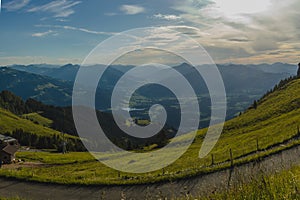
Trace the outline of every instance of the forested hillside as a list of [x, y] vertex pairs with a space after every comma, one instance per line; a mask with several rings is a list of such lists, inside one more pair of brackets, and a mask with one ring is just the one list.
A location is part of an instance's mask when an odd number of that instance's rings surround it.
[[[8, 91], [2, 91], [0, 94], [0, 108], [6, 109], [12, 115], [16, 115], [16, 118], [23, 118], [30, 123], [36, 124], [41, 127], [45, 125], [45, 120], [48, 127], [42, 127], [58, 133], [64, 133], [78, 139], [78, 145], [74, 145], [70, 150], [77, 150], [81, 151], [85, 150], [78, 136], [73, 119], [71, 107], [58, 107], [44, 104], [33, 99], [29, 99], [24, 101], [19, 97]], [[137, 150], [142, 149], [147, 146], [150, 146], [154, 144], [158, 147], [164, 146], [170, 138], [174, 135], [175, 131], [169, 127], [166, 127], [158, 134], [149, 139], [139, 139], [125, 134], [116, 124], [111, 114], [97, 111], [99, 122], [107, 135], [115, 144], [124, 149], [131, 150]], [[9, 131], [15, 131], [9, 135], [11, 135], [23, 141], [22, 137], [25, 135], [31, 135], [31, 132], [27, 132], [23, 129], [14, 128], [11, 123]], [[39, 148], [55, 148], [58, 146], [57, 141], [62, 139], [58, 138], [54, 138], [50, 133], [46, 136], [56, 141], [53, 142], [47, 141], [47, 145], [40, 144], [35, 146]], [[31, 145], [37, 143], [32, 141], [36, 141], [36, 139], [27, 137], [22, 144], [25, 145]], [[62, 134], [60, 134], [62, 138]]]

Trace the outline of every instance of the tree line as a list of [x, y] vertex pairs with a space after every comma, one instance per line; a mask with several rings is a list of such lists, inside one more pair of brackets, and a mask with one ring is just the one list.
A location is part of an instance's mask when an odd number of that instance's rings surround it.
[[254, 100], [253, 104], [248, 108], [250, 109], [256, 109], [259, 104], [260, 103], [267, 97], [274, 92], [282, 89], [288, 84], [292, 81], [300, 78], [300, 62], [298, 65], [297, 75], [293, 76], [291, 76], [282, 80], [271, 89], [266, 92], [259, 100]]
[[63, 142], [66, 142], [66, 149], [69, 151], [84, 151], [86, 150], [80, 139], [72, 138], [64, 138], [60, 135], [46, 136], [39, 135], [24, 131], [23, 129], [16, 129], [15, 131], [9, 132], [4, 133], [4, 135], [13, 137], [14, 138], [18, 139], [19, 144], [23, 146], [34, 147], [34, 148], [43, 149], [55, 149], [60, 152], [62, 151], [63, 147]]

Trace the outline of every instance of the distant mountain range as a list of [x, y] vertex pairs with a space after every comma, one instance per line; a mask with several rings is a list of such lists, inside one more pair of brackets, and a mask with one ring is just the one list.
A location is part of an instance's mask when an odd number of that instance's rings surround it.
[[[67, 106], [71, 104], [72, 87], [78, 70], [80, 66], [69, 64], [64, 66], [40, 65], [17, 65], [0, 68], [0, 90], [8, 90], [13, 92], [24, 99], [32, 98], [47, 104], [59, 106]], [[227, 94], [228, 102], [227, 118], [230, 119], [250, 106], [254, 100], [258, 99], [281, 80], [296, 74], [297, 66], [281, 63], [276, 63], [271, 65], [267, 64], [255, 65], [238, 65], [232, 64], [218, 65], [219, 70], [223, 78]], [[178, 115], [179, 109], [177, 100], [172, 95], [169, 91], [156, 85], [149, 85], [138, 91], [136, 96], [132, 100], [132, 106], [135, 108], [145, 108], [141, 111], [132, 112], [140, 118], [147, 118], [147, 109], [154, 103], [160, 103], [170, 108], [166, 110], [171, 113], [172, 119], [169, 119], [169, 125], [177, 124], [179, 119]], [[102, 88], [98, 90], [96, 96], [96, 106], [99, 110], [106, 111], [110, 111], [110, 97], [114, 87], [117, 82], [126, 72], [135, 66], [119, 66], [111, 66], [105, 73], [99, 84]], [[201, 100], [200, 104], [203, 123], [200, 127], [207, 126], [210, 119], [210, 99], [205, 85], [201, 76], [196, 73], [195, 69], [186, 64], [182, 64], [173, 68], [184, 75], [191, 84]], [[168, 70], [162, 70], [161, 73], [168, 73]]]
[[31, 73], [16, 70], [10, 67], [2, 67], [0, 70], [0, 91], [4, 90], [8, 90], [20, 96], [25, 100], [31, 98], [41, 101], [47, 104], [56, 105], [70, 105], [71, 101], [70, 101], [72, 93], [72, 84], [70, 81], [66, 81], [52, 78], [47, 76], [43, 76]]
[[[12, 68], [16, 70], [40, 75], [45, 76], [52, 77], [50, 78], [58, 79], [66, 81], [70, 81], [74, 82], [75, 78], [80, 67], [79, 65], [66, 64], [68, 65], [61, 66], [61, 67], [53, 65], [27, 65], [29, 66], [21, 65], [14, 65], [9, 67]], [[112, 78], [111, 76], [117, 76], [118, 78], [118, 74], [122, 74], [130, 69], [134, 67], [135, 66], [128, 66], [116, 65], [118, 66], [113, 66], [108, 69], [109, 71], [110, 72], [106, 75], [110, 75], [110, 77], [106, 77], [107, 79]], [[101, 65], [97, 65], [97, 67], [106, 67], [102, 65]]]
[[[62, 66], [54, 65], [40, 64], [38, 65], [18, 65], [6, 66], [17, 70], [40, 75], [44, 76], [48, 76], [57, 79], [72, 81], [74, 81], [80, 66], [76, 65], [69, 64]], [[219, 69], [233, 70], [240, 70], [236, 73], [241, 73], [246, 74], [252, 70], [265, 72], [266, 73], [280, 74], [295, 75], [297, 71], [297, 66], [285, 63], [276, 63], [272, 64], [266, 64], [250, 65], [228, 64], [223, 64], [217, 65]], [[131, 66], [117, 65], [110, 68], [114, 69], [122, 73], [126, 72], [135, 66]]]
[[249, 68], [261, 70], [265, 72], [272, 73], [286, 73], [291, 75], [295, 75], [297, 71], [297, 66], [295, 65], [283, 63], [277, 62], [278, 63], [271, 64], [267, 64], [251, 65], [247, 65]]

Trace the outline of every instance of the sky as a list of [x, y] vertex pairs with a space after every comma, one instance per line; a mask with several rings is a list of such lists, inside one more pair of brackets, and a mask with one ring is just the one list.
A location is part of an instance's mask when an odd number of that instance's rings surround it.
[[[121, 32], [136, 28], [151, 27], [166, 27], [186, 34], [202, 45], [216, 63], [234, 63], [249, 64], [282, 62], [287, 63], [298, 63], [300, 59], [300, 26], [299, 22], [300, 16], [300, 0], [181, 0], [112, 0], [108, 1], [100, 0], [56, 0], [52, 1], [46, 0], [2, 0], [2, 6], [0, 16], [0, 65], [45, 63], [52, 64], [64, 64], [69, 63], [80, 64], [89, 53], [93, 49], [101, 42]], [[160, 34], [167, 39], [174, 35]]]

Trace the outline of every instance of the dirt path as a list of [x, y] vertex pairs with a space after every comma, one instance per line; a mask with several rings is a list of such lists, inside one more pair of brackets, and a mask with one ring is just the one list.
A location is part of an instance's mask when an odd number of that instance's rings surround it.
[[229, 177], [231, 177], [230, 183], [243, 179], [247, 180], [249, 176], [253, 176], [261, 172], [267, 173], [271, 173], [278, 170], [289, 169], [291, 166], [300, 164], [300, 146], [299, 146], [271, 156], [264, 159], [258, 163], [250, 163], [237, 167], [232, 170], [229, 169], [214, 173], [195, 177], [189, 179], [173, 182], [131, 186], [93, 186], [89, 187], [77, 186], [67, 186], [59, 185], [24, 182], [0, 178], [0, 196], [3, 197], [17, 197], [16, 196], [27, 199], [39, 200], [54, 199], [74, 200], [81, 199], [146, 199], [156, 199], [166, 197], [182, 197], [188, 194], [192, 194], [196, 196], [200, 194], [210, 193], [224, 189], [228, 187]]

